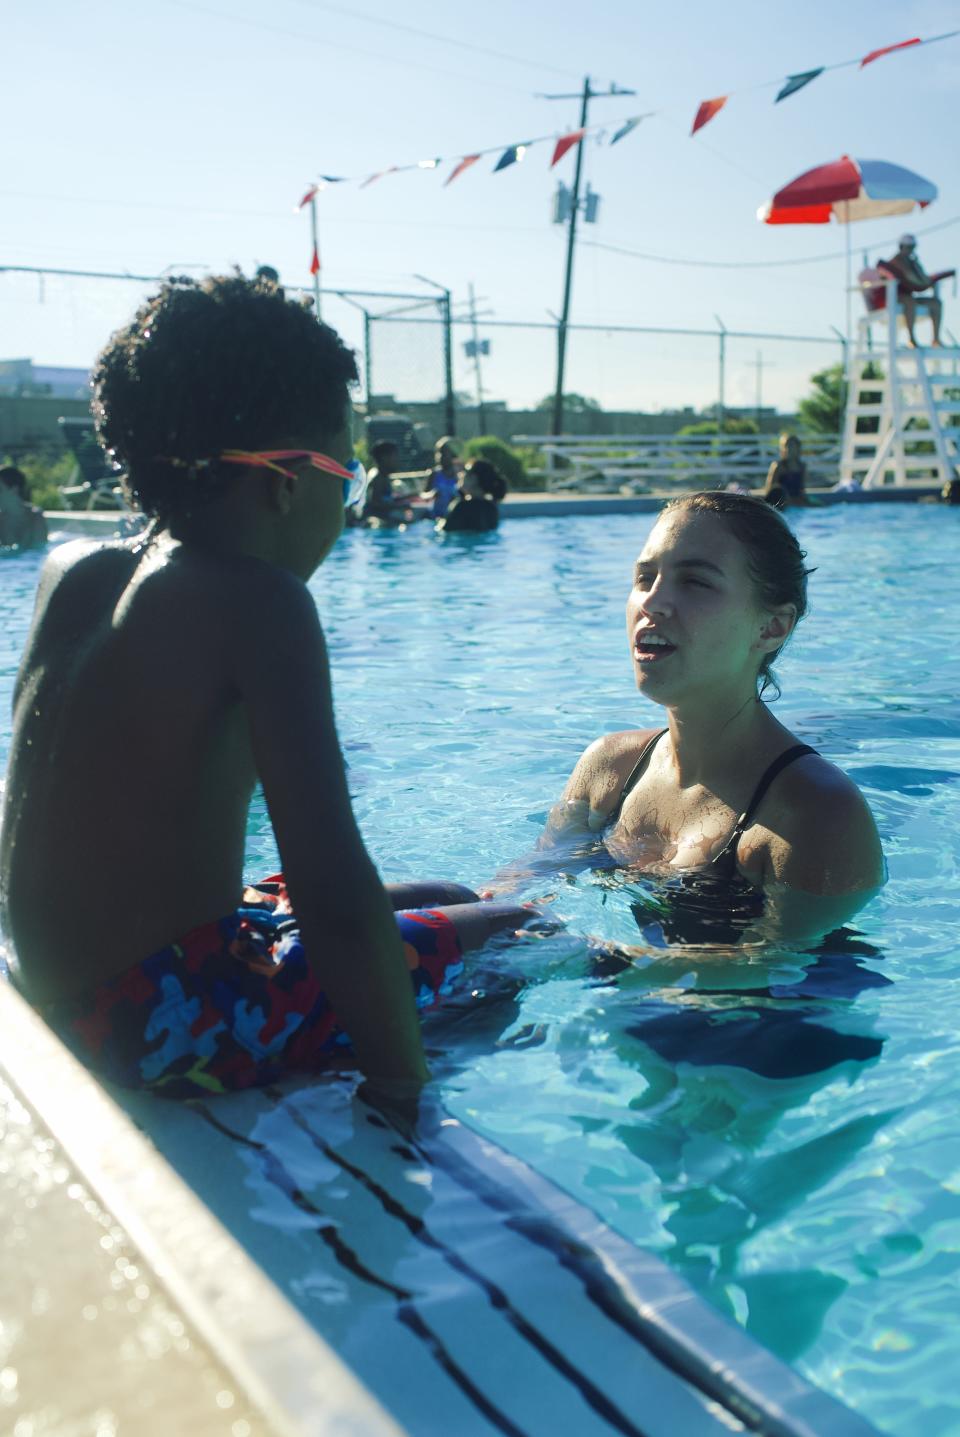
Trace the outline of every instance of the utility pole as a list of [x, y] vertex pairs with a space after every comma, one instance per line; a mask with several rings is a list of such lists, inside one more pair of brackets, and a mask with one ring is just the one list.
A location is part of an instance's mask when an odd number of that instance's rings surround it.
[[[577, 218], [580, 205], [580, 187], [585, 135], [578, 141], [574, 181], [569, 218], [563, 302], [560, 319], [558, 323], [557, 372], [553, 413], [552, 433], [557, 436], [563, 432], [564, 408], [564, 376], [567, 330], [570, 308]], [[635, 91], [621, 88], [612, 83], [607, 91], [593, 91], [587, 75], [581, 94], [545, 95], [541, 98], [553, 100], [580, 98], [581, 102], [579, 129], [586, 129], [590, 99], [634, 95]]]

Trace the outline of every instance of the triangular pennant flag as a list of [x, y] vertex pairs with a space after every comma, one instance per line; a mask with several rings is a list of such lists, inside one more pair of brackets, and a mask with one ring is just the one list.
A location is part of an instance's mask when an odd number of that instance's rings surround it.
[[364, 188], [372, 184], [379, 179], [389, 174], [397, 171], [398, 166], [392, 166], [384, 170], [374, 173], [361, 183], [360, 188]]
[[494, 167], [494, 172], [500, 171], [510, 166], [518, 161], [521, 157], [521, 153], [524, 147], [519, 145], [514, 145], [507, 148], [500, 157], [497, 163]]
[[319, 185], [313, 184], [308, 190], [300, 201], [297, 208], [301, 209], [315, 197], [319, 189]]
[[612, 137], [610, 141], [611, 145], [615, 144], [634, 130], [639, 124], [643, 117], [639, 116], [628, 119], [616, 132]]
[[860, 69], [879, 58], [885, 55], [899, 50], [917, 45], [923, 43], [919, 36], [906, 41], [878, 49], [869, 53], [861, 60]]
[[551, 168], [576, 144], [582, 139], [586, 132], [585, 127], [562, 136], [557, 142], [550, 164]]
[[775, 103], [780, 101], [801, 89], [822, 74], [824, 67], [820, 67], [810, 71], [789, 75], [785, 83], [775, 98]]
[[723, 107], [728, 99], [726, 95], [701, 102], [697, 111], [691, 131], [691, 136], [708, 123]]
[[444, 182], [444, 187], [448, 186], [461, 174], [468, 168], [479, 160], [481, 156], [478, 154], [472, 154], [462, 158]]
[[315, 275], [319, 273], [321, 267], [319, 253], [316, 244], [313, 249], [309, 271], [311, 275]]

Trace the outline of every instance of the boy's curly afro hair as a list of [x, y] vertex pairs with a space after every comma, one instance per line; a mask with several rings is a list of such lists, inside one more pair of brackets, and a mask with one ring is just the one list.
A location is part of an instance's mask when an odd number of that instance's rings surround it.
[[252, 450], [281, 446], [310, 429], [333, 437], [344, 423], [349, 387], [358, 377], [354, 356], [334, 330], [318, 321], [307, 307], [286, 298], [281, 287], [237, 274], [203, 279], [172, 278], [138, 310], [131, 324], [114, 334], [99, 357], [93, 376], [93, 409], [99, 439], [126, 474], [126, 486], [141, 510], [162, 520], [186, 513], [223, 490], [236, 476], [236, 468], [216, 461], [225, 448]]

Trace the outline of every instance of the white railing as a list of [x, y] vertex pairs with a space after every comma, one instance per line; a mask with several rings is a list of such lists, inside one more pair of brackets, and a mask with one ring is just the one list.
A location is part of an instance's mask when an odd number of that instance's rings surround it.
[[[731, 482], [758, 489], [765, 480], [771, 463], [779, 457], [778, 434], [710, 435], [647, 434], [595, 436], [513, 436], [513, 445], [534, 446], [543, 452], [548, 491], [567, 491], [640, 493], [667, 488], [714, 488]], [[829, 486], [837, 483], [840, 457], [840, 436], [804, 437], [802, 456], [807, 465], [807, 484], [814, 486]]]

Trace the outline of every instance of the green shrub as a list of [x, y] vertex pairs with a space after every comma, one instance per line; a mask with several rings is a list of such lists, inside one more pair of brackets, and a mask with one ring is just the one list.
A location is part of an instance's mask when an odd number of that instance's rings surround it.
[[76, 472], [76, 461], [71, 453], [44, 454], [40, 453], [30, 453], [14, 459], [4, 457], [3, 464], [15, 464], [24, 474], [27, 480], [30, 501], [42, 509], [59, 510], [64, 507], [60, 494], [60, 487], [72, 483]]
[[538, 451], [532, 447], [522, 451], [515, 449], [497, 436], [488, 435], [472, 438], [466, 441], [463, 451], [466, 458], [482, 458], [493, 464], [503, 476], [512, 490], [542, 489], [544, 485], [543, 477], [528, 475], [524, 460], [527, 456], [538, 456]]

